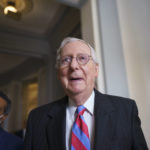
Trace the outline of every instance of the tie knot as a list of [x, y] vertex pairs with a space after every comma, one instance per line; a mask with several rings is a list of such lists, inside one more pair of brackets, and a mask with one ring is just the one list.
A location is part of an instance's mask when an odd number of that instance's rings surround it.
[[83, 115], [83, 114], [86, 109], [83, 105], [81, 105], [77, 107], [77, 114], [79, 115]]

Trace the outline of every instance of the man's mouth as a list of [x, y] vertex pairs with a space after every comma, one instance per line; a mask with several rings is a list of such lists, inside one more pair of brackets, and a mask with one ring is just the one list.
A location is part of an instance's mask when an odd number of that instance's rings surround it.
[[81, 81], [83, 79], [79, 77], [75, 77], [77, 78], [70, 78], [71, 81]]

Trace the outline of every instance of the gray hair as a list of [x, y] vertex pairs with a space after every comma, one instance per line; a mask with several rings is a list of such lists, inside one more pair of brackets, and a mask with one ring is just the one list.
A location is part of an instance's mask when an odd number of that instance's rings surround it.
[[59, 48], [57, 49], [56, 64], [56, 68], [60, 67], [59, 66], [60, 57], [62, 48], [68, 43], [76, 41], [80, 41], [86, 44], [90, 49], [92, 58], [95, 63], [98, 64], [98, 60], [97, 62], [95, 51], [90, 44], [81, 39], [72, 37], [66, 37], [61, 43]]

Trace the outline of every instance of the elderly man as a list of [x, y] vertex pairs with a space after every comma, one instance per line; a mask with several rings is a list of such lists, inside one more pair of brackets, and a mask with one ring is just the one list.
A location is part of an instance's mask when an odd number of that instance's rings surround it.
[[58, 70], [58, 77], [60, 80], [67, 96], [57, 101], [38, 108], [32, 111], [29, 116], [28, 123], [27, 132], [25, 140], [24, 150], [148, 150], [141, 128], [136, 105], [134, 101], [129, 99], [113, 96], [106, 95], [102, 94], [95, 89], [94, 90], [96, 77], [98, 76], [98, 64], [96, 60], [93, 48], [89, 44], [84, 41], [80, 39], [74, 38], [65, 38], [62, 42], [57, 52], [57, 61], [56, 65]]
[[[23, 146], [23, 141], [19, 138], [5, 131], [1, 128], [1, 125], [0, 127], [0, 150], [22, 150]], [[0, 90], [0, 126], [4, 121], [7, 117], [10, 110], [11, 102], [7, 96], [2, 92]]]

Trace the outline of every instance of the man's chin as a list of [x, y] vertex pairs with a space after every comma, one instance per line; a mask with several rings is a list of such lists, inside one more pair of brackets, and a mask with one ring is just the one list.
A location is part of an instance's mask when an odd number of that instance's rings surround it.
[[72, 89], [68, 89], [67, 92], [68, 94], [72, 94], [73, 95], [82, 93], [83, 89], [79, 88], [70, 88]]

